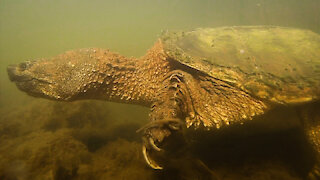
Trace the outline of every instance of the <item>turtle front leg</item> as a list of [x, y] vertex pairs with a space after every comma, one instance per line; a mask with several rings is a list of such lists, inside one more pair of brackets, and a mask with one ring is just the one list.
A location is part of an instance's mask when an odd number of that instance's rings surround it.
[[317, 126], [311, 127], [308, 129], [307, 133], [310, 140], [310, 141], [314, 147], [316, 155], [315, 155], [316, 157], [315, 164], [313, 168], [309, 174], [309, 179], [314, 180], [320, 179], [320, 121], [319, 121]]
[[163, 89], [159, 93], [159, 100], [153, 104], [151, 108], [150, 118], [151, 122], [146, 125], [138, 130], [139, 132], [143, 131], [143, 152], [145, 159], [149, 166], [155, 169], [161, 169], [163, 168], [153, 160], [149, 154], [154, 151], [159, 152], [164, 151], [160, 148], [164, 140], [169, 137], [172, 133], [181, 131], [185, 125], [184, 118], [185, 120], [185, 113], [187, 110], [186, 102], [188, 102], [188, 90], [184, 81], [184, 77], [186, 73], [177, 70], [172, 72], [164, 78], [163, 83]]
[[307, 124], [306, 128], [306, 132], [309, 139], [309, 140], [313, 146], [315, 153], [315, 163], [313, 167], [308, 176], [309, 179], [312, 180], [316, 180], [320, 179], [320, 113], [318, 113], [317, 122], [315, 122]]
[[316, 180], [320, 179], [320, 103], [309, 104], [304, 110], [303, 108], [301, 112], [305, 133], [306, 131], [306, 135], [314, 150], [315, 159], [313, 168], [311, 170], [308, 176], [308, 179], [312, 180]]

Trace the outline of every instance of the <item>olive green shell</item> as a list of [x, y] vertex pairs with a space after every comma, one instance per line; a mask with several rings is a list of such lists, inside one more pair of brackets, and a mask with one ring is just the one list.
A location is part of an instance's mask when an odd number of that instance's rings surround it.
[[315, 100], [319, 100], [320, 96], [320, 36], [317, 34], [308, 30], [270, 26], [241, 26], [239, 27], [228, 27], [197, 29], [193, 31], [166, 33], [161, 38], [166, 54], [170, 57], [188, 66], [206, 73], [215, 78], [222, 80], [240, 88], [256, 97], [278, 103], [300, 103]]

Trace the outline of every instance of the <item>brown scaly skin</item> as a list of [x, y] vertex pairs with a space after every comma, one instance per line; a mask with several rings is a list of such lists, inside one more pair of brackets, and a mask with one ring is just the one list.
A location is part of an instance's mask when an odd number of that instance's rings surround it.
[[[114, 102], [129, 103], [141, 105], [148, 107], [153, 107], [150, 116], [151, 120], [162, 122], [160, 126], [155, 124], [142, 129], [146, 140], [147, 148], [155, 147], [154, 141], [160, 142], [166, 137], [170, 135], [170, 131], [164, 125], [178, 122], [178, 108], [171, 103], [170, 97], [166, 97], [165, 86], [166, 81], [165, 77], [173, 75], [170, 63], [164, 53], [160, 42], [158, 42], [146, 55], [139, 59], [133, 58], [127, 58], [115, 53], [110, 52], [106, 50], [94, 48], [70, 51], [50, 59], [41, 59], [34, 61], [28, 61], [15, 66], [10, 66], [7, 68], [10, 79], [15, 82], [18, 88], [32, 96], [64, 101], [72, 101], [82, 99], [100, 99]], [[168, 100], [168, 104], [163, 102]], [[152, 141], [152, 145], [147, 144]], [[154, 168], [160, 168], [155, 165]], [[144, 151], [146, 159], [146, 152]], [[160, 109], [165, 106], [166, 108]]]
[[139, 59], [133, 58], [127, 58], [107, 50], [95, 48], [85, 49], [70, 51], [50, 59], [41, 59], [34, 61], [30, 61], [22, 63], [17, 66], [9, 66], [8, 71], [11, 80], [17, 83], [18, 88], [33, 96], [65, 101], [72, 101], [82, 99], [100, 99], [117, 102], [138, 104], [146, 106], [150, 106], [154, 102], [157, 97], [156, 95], [160, 87], [160, 79], [170, 71], [169, 63], [165, 58], [164, 54], [160, 50], [161, 46], [157, 45], [143, 57]]
[[[148, 164], [156, 170], [162, 168], [148, 156], [150, 151], [162, 151], [159, 147], [167, 137], [174, 132], [179, 132], [184, 126], [191, 127], [218, 128], [235, 122], [240, 123], [257, 115], [264, 113], [270, 106], [251, 96], [247, 93], [220, 80], [194, 69], [181, 64], [167, 56], [159, 40], [144, 56], [138, 59], [125, 57], [102, 49], [85, 49], [70, 51], [50, 59], [42, 59], [35, 61], [22, 63], [18, 65], [8, 67], [8, 73], [11, 80], [15, 82], [19, 89], [33, 96], [64, 101], [72, 101], [82, 99], [99, 99], [108, 101], [143, 105], [151, 108], [150, 123], [138, 130], [143, 133], [143, 153]], [[307, 132], [316, 149], [320, 152], [319, 141], [319, 126], [305, 122]], [[320, 167], [315, 167], [315, 171]]]

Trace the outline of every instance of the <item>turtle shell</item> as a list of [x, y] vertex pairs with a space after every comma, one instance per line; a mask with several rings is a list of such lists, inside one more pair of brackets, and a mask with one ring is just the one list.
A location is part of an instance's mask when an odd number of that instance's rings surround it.
[[208, 74], [213, 77], [221, 80], [238, 87], [256, 97], [274, 102], [287, 104], [292, 103], [301, 103], [315, 100], [319, 100], [320, 94], [320, 36], [317, 34], [308, 30], [270, 26], [241, 26], [237, 27], [203, 28], [187, 32], [165, 32], [161, 38], [166, 54], [171, 58], [183, 64]]

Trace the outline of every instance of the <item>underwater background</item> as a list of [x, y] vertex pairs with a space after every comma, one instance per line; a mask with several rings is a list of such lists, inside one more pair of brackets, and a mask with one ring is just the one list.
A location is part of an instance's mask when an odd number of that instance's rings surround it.
[[[132, 0], [0, 0], [0, 179], [138, 179], [206, 179], [205, 173], [183, 167], [182, 170], [155, 171], [146, 166], [142, 155], [140, 135], [135, 132], [140, 127], [148, 122], [148, 115], [149, 109], [137, 106], [89, 100], [69, 103], [52, 101], [31, 97], [20, 91], [9, 80], [6, 70], [7, 65], [43, 57], [51, 57], [69, 50], [90, 47], [108, 48], [112, 51], [128, 56], [140, 57], [150, 48], [164, 30], [190, 30], [201, 27], [212, 27], [246, 25], [272, 25], [308, 29], [320, 34], [320, 0]], [[273, 138], [283, 137], [276, 135], [265, 139], [270, 145], [269, 150], [276, 153], [265, 153], [264, 147], [254, 149], [256, 153], [250, 158], [250, 152], [240, 154], [246, 158], [238, 158], [232, 155], [227, 158], [212, 158], [218, 161], [210, 166], [218, 178], [225, 179], [300, 179], [304, 172], [302, 160], [291, 162], [290, 156], [299, 156], [299, 151], [290, 154], [281, 159], [285, 153], [273, 146], [283, 141], [273, 142]], [[286, 147], [290, 150], [294, 145], [289, 142]], [[223, 154], [227, 156], [234, 151]], [[254, 137], [251, 141], [256, 142]]]

